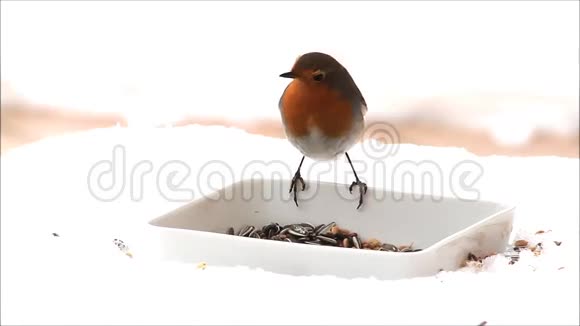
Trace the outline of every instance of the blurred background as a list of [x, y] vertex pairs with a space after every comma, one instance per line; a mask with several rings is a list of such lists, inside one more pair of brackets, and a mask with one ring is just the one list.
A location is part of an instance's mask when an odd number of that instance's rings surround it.
[[234, 126], [257, 134], [284, 138], [279, 118], [278, 100], [288, 81], [277, 76], [290, 69], [298, 55], [312, 50], [331, 54], [347, 67], [368, 101], [368, 121], [387, 121], [396, 127], [403, 143], [462, 147], [480, 155], [551, 155], [579, 157], [579, 1], [449, 1], [297, 2], [105, 1], [1, 1], [1, 153], [44, 138], [84, 130], [114, 126], [141, 127], [175, 127], [193, 124]]

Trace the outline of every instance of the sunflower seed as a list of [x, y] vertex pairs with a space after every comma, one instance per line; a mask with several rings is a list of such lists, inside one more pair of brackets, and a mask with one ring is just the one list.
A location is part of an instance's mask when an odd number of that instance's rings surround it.
[[248, 236], [248, 237], [261, 239], [262, 238], [260, 234], [261, 232], [262, 231], [254, 230], [252, 231], [251, 231], [249, 235]]
[[301, 237], [304, 236], [308, 235], [310, 233], [308, 228], [304, 227], [300, 225], [295, 224], [290, 227], [288, 231], [290, 234]]
[[268, 234], [269, 230], [272, 228], [272, 224], [267, 224], [269, 225], [266, 225], [262, 227], [262, 231], [266, 234]]
[[270, 223], [262, 228], [262, 231], [265, 236], [269, 238], [277, 234], [281, 231], [281, 226], [277, 223]]
[[248, 236], [255, 228], [256, 227], [250, 226], [246, 226], [246, 227], [241, 229], [240, 233], [237, 235], [244, 237]]
[[349, 248], [351, 247], [350, 242], [351, 241], [347, 238], [344, 238], [342, 241], [342, 246], [345, 248]]
[[321, 230], [322, 232], [322, 230], [325, 226], [325, 224], [321, 224], [317, 226], [314, 230], [314, 234], [318, 235], [318, 233], [319, 235]]
[[414, 251], [413, 244], [413, 243], [409, 245], [405, 245], [399, 246], [398, 251], [401, 252], [410, 252]]
[[338, 241], [332, 238], [325, 236], [321, 235], [318, 235], [316, 238], [323, 242], [325, 242], [333, 245], [337, 245], [338, 243]]
[[332, 222], [328, 224], [323, 226], [315, 232], [316, 234], [317, 235], [330, 233], [331, 228], [332, 228], [337, 225], [336, 224], [335, 222]]
[[234, 229], [233, 227], [229, 227], [226, 232], [226, 234], [230, 235], [234, 235]]
[[397, 246], [387, 243], [385, 243], [381, 246], [384, 251], [394, 252], [398, 252], [399, 251]]
[[352, 242], [354, 247], [357, 249], [361, 249], [361, 246], [360, 241], [357, 235], [353, 235], [355, 236], [351, 236], [350, 238]]

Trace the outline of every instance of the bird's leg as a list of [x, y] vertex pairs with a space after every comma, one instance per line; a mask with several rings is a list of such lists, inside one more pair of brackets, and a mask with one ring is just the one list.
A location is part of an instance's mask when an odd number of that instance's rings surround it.
[[303, 163], [305, 157], [303, 155], [297, 170], [294, 175], [293, 179], [292, 179], [290, 188], [289, 192], [293, 192], [294, 199], [296, 206], [298, 206], [297, 201], [297, 184], [299, 181], [302, 185], [301, 189], [304, 190], [305, 188], [305, 183], [302, 177], [301, 178], [300, 170]]
[[362, 205], [363, 201], [363, 196], [367, 191], [367, 187], [366, 183], [360, 181], [353, 166], [350, 158], [347, 152], [345, 152], [345, 154], [354, 174], [355, 178], [355, 180], [349, 187], [349, 192], [352, 193], [352, 191], [355, 185], [359, 187], [359, 195], [360, 193], [359, 199], [359, 203], [357, 207], [357, 210]]

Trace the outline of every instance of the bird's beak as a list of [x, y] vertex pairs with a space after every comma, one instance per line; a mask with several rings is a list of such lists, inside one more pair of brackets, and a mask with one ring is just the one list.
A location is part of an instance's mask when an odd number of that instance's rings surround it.
[[294, 78], [296, 77], [294, 73], [292, 72], [288, 72], [281, 74], [280, 77], [287, 78]]

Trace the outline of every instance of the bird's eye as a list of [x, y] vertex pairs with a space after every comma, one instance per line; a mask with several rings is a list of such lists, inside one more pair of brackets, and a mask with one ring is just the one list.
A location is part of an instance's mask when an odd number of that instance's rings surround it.
[[313, 80], [317, 81], [318, 82], [322, 81], [325, 77], [325, 76], [324, 72], [318, 70], [314, 72], [312, 76]]

